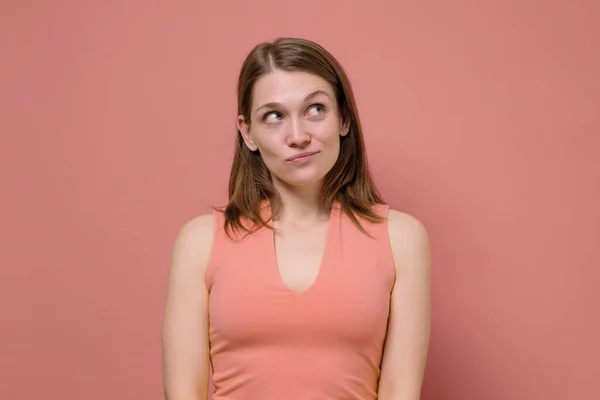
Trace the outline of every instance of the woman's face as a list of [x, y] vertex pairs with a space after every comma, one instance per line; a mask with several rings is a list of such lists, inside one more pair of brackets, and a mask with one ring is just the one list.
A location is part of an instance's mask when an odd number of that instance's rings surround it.
[[248, 125], [242, 116], [238, 117], [238, 129], [241, 133], [246, 144], [251, 151], [259, 151], [274, 180], [279, 180], [290, 185], [301, 186], [319, 183], [337, 161], [340, 147], [340, 136], [347, 135], [348, 129], [342, 122], [333, 90], [327, 81], [316, 75], [304, 72], [289, 72], [276, 70], [258, 79], [254, 86], [250, 114], [251, 121]]

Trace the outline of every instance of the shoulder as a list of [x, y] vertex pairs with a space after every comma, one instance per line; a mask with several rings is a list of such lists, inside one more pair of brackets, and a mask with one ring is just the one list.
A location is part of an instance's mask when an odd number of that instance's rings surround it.
[[215, 227], [215, 213], [208, 213], [196, 217], [186, 222], [181, 227], [177, 239], [177, 243], [184, 245], [193, 245], [198, 246], [198, 245], [208, 241], [212, 241], [212, 238]]
[[387, 225], [396, 271], [411, 269], [429, 270], [430, 266], [430, 243], [428, 231], [422, 222], [412, 215], [396, 210], [390, 208], [387, 218]]
[[172, 267], [178, 269], [199, 269], [204, 270], [208, 262], [213, 240], [216, 220], [215, 213], [208, 213], [194, 218], [184, 223], [181, 227], [175, 241], [172, 256]]
[[410, 238], [419, 241], [427, 240], [428, 236], [427, 230], [422, 222], [415, 217], [407, 213], [390, 208], [387, 217], [388, 232], [396, 238], [404, 240]]

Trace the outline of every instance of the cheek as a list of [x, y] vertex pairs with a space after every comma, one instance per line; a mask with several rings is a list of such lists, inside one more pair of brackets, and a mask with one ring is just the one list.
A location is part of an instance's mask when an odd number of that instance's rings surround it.
[[269, 169], [272, 169], [278, 161], [284, 155], [281, 154], [283, 146], [277, 139], [277, 135], [273, 135], [269, 136], [266, 135], [255, 141], [257, 145], [263, 160]]
[[340, 129], [341, 129], [337, 123], [331, 123], [329, 124], [324, 124], [315, 128], [313, 132], [313, 140], [316, 140], [322, 143], [323, 147], [329, 151], [334, 150], [339, 152], [340, 134]]
[[340, 134], [337, 126], [330, 126], [325, 129], [318, 130], [314, 132], [313, 139], [319, 142], [319, 146], [322, 152], [320, 159], [321, 159], [319, 168], [325, 172], [331, 169], [335, 164], [338, 159], [340, 150]]

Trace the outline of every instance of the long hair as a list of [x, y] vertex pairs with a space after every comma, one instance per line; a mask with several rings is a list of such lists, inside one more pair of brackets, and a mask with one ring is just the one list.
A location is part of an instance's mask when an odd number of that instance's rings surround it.
[[[322, 208], [327, 209], [337, 201], [342, 210], [362, 232], [367, 233], [357, 219], [357, 215], [371, 222], [379, 222], [383, 219], [374, 212], [372, 206], [383, 202], [369, 172], [362, 130], [354, 97], [350, 82], [344, 70], [337, 60], [319, 44], [305, 39], [293, 38], [280, 38], [272, 42], [261, 43], [252, 49], [243, 63], [239, 76], [237, 89], [238, 103], [238, 115], [242, 115], [250, 124], [252, 91], [256, 82], [260, 77], [277, 69], [285, 71], [303, 71], [319, 76], [329, 83], [334, 90], [342, 121], [350, 126], [348, 134], [340, 138], [340, 150], [338, 158], [331, 170], [325, 176], [320, 200]], [[261, 227], [273, 228], [268, 222], [276, 216], [281, 204], [281, 199], [271, 180], [271, 175], [259, 152], [251, 152], [244, 142], [241, 134], [238, 130], [234, 158], [231, 170], [229, 184], [229, 201], [223, 210], [225, 221], [225, 230], [230, 237], [238, 230], [250, 233]], [[261, 207], [265, 199], [271, 204], [272, 214], [265, 220]]]

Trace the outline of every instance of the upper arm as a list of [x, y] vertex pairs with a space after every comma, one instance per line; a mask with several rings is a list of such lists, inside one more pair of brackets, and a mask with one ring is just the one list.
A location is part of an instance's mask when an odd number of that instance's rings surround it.
[[187, 222], [181, 229], [175, 241], [170, 264], [165, 305], [162, 324], [163, 384], [165, 398], [169, 400], [207, 400], [209, 367], [208, 312], [208, 292], [205, 282], [205, 273], [212, 245], [214, 226], [214, 215], [208, 214]]
[[382, 400], [418, 400], [420, 396], [421, 386], [424, 373], [428, 349], [430, 332], [430, 287], [431, 265], [428, 233], [422, 223], [410, 215], [390, 209], [388, 220], [388, 229], [396, 273], [396, 277], [391, 298], [390, 314], [382, 364], [378, 398]]

